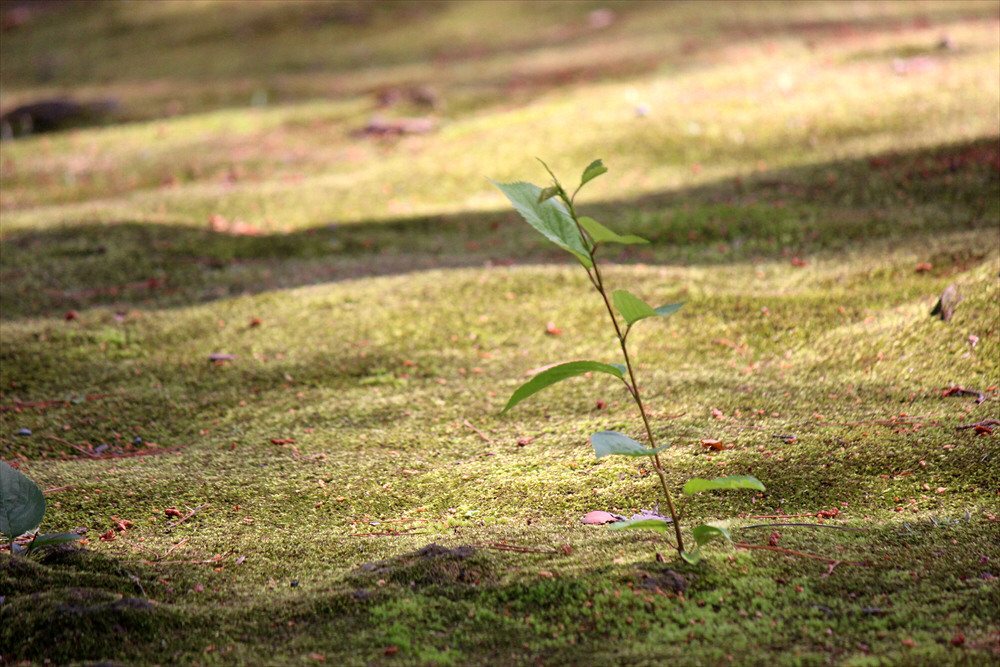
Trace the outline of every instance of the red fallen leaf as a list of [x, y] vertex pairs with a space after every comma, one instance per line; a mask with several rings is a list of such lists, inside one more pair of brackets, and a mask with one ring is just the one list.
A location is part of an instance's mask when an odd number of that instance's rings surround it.
[[960, 646], [964, 644], [965, 640], [964, 634], [958, 633], [951, 638], [950, 643], [954, 646]]
[[279, 445], [292, 444], [296, 444], [296, 440], [292, 439], [283, 439], [271, 438], [270, 440], [272, 444]]
[[796, 267], [803, 267], [807, 265], [807, 262], [796, 256], [791, 259], [791, 264]]
[[768, 542], [769, 546], [776, 547], [781, 537], [781, 533], [779, 531], [775, 531], [770, 534]]
[[384, 651], [384, 655], [389, 656], [395, 655], [399, 650], [400, 649], [396, 646], [388, 646]]
[[602, 409], [606, 408], [606, 404], [605, 401], [599, 399], [596, 403], [596, 409]]
[[916, 642], [911, 638], [905, 638], [900, 642], [904, 645], [908, 647], [912, 647], [916, 646]]
[[718, 451], [726, 448], [719, 440], [711, 439], [705, 439], [700, 441], [701, 446], [707, 449]]
[[76, 320], [79, 316], [77, 311], [73, 310], [69, 310], [64, 316], [64, 320], [69, 321]]
[[928, 272], [932, 270], [932, 264], [928, 262], [924, 262], [919, 264], [915, 267], [915, 273], [921, 273]]
[[950, 396], [958, 394], [964, 390], [964, 388], [960, 386], [954, 386], [947, 389], [943, 390], [941, 396], [944, 397]]
[[720, 419], [724, 418], [724, 413], [723, 413], [719, 410], [717, 408], [713, 408], [712, 411], [713, 418]]
[[127, 520], [119, 520], [115, 525], [115, 530], [123, 533], [127, 531], [127, 529], [133, 525], [131, 521]]
[[183, 513], [177, 509], [173, 507], [164, 510], [165, 516], [174, 516], [179, 517], [183, 516]]
[[982, 435], [992, 435], [994, 430], [985, 425], [977, 424], [974, 429], [977, 434]]
[[560, 335], [563, 331], [555, 326], [554, 322], [551, 321], [547, 323], [546, 332], [547, 334], [555, 336]]
[[102, 541], [112, 541], [117, 538], [114, 529], [109, 529], [109, 530], [101, 534], [99, 538]]
[[522, 447], [530, 443], [534, 438], [534, 436], [527, 436], [519, 439], [516, 443], [518, 447]]
[[819, 518], [831, 518], [835, 517], [839, 515], [839, 509], [835, 508], [828, 510], [822, 510], [815, 515]]
[[251, 328], [260, 326], [262, 322], [260, 318], [256, 317], [253, 317], [250, 322], [249, 325]]

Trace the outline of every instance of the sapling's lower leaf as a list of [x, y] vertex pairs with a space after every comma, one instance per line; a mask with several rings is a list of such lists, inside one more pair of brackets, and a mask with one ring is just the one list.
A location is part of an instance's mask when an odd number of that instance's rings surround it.
[[611, 528], [615, 530], [634, 529], [646, 529], [653, 530], [664, 533], [671, 529], [669, 522], [659, 519], [640, 519], [616, 523], [611, 525]]
[[26, 552], [30, 552], [36, 549], [62, 544], [82, 539], [82, 536], [75, 533], [50, 533], [36, 536], [31, 542], [26, 545]]
[[613, 242], [623, 244], [648, 244], [649, 240], [633, 235], [620, 235], [614, 232], [592, 218], [586, 216], [582, 216], [578, 218], [580, 224], [588, 233], [591, 237], [594, 243], [609, 242]]
[[683, 488], [683, 493], [690, 495], [698, 492], [719, 489], [754, 489], [762, 491], [766, 490], [763, 484], [755, 478], [750, 476], [729, 476], [709, 480], [701, 478], [694, 478], [687, 481]]
[[540, 372], [514, 392], [500, 415], [504, 414], [518, 403], [543, 389], [563, 380], [590, 372], [603, 372], [624, 380], [624, 373], [621, 366], [592, 361], [574, 361], [556, 365]]
[[717, 537], [723, 537], [731, 542], [731, 538], [727, 530], [721, 527], [706, 524], [702, 524], [695, 527], [692, 532], [696, 542], [699, 547]]
[[0, 533], [11, 540], [39, 525], [44, 517], [46, 506], [45, 498], [39, 487], [27, 477], [6, 463], [0, 461]]
[[543, 189], [531, 183], [517, 182], [507, 184], [494, 182], [495, 185], [504, 193], [525, 220], [548, 239], [572, 254], [587, 268], [591, 268], [593, 263], [579, 228], [564, 204], [558, 198], [552, 197], [539, 201], [543, 193]]
[[694, 552], [682, 551], [680, 553], [681, 557], [688, 563], [692, 565], [696, 565], [701, 560], [700, 549], [696, 549]]
[[650, 457], [663, 450], [667, 449], [670, 445], [661, 446], [654, 449], [649, 448], [634, 440], [620, 433], [612, 431], [603, 431], [591, 435], [590, 439], [595, 451], [596, 458], [601, 458], [610, 455], [619, 455], [635, 457]]

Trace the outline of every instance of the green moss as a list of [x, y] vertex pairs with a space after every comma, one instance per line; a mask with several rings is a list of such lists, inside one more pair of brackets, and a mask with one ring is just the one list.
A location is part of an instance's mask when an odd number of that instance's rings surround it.
[[[303, 665], [595, 664], [976, 665], [996, 662], [998, 438], [963, 426], [994, 418], [1000, 374], [996, 37], [989, 3], [873, 4], [866, 20], [836, 4], [666, 5], [618, 3], [615, 23], [599, 32], [584, 26], [601, 3], [465, 3], [251, 4], [236, 11], [211, 2], [66, 6], [5, 34], [0, 46], [3, 109], [52, 93], [37, 77], [40, 53], [54, 45], [54, 82], [86, 95], [119, 97], [131, 123], [4, 142], [0, 187], [0, 455], [49, 491], [44, 531], [86, 530], [87, 544], [21, 559], [0, 553], [0, 663], [57, 664]], [[642, 322], [630, 336], [640, 379], [671, 486], [697, 475], [754, 474], [767, 492], [707, 493], [683, 500], [686, 523], [723, 520], [741, 547], [714, 542], [697, 568], [681, 563], [661, 536], [581, 525], [580, 516], [595, 509], [630, 515], [662, 501], [642, 462], [594, 458], [588, 435], [609, 428], [641, 437], [636, 411], [609, 377], [583, 377], [545, 390], [500, 419], [497, 414], [531, 369], [568, 359], [618, 360], [601, 309], [582, 272], [517, 218], [486, 179], [545, 181], [534, 154], [565, 175], [601, 156], [611, 169], [581, 196], [581, 211], [652, 244], [604, 249], [608, 282], [656, 303], [688, 302], [664, 323]], [[389, 115], [438, 114], [435, 134], [381, 139], [357, 135], [375, 109], [376, 92], [432, 84], [440, 97], [437, 110], [406, 102]], [[964, 297], [947, 323], [929, 313], [949, 284]], [[244, 71], [248, 35], [264, 55]], [[488, 13], [504, 31], [470, 30]], [[892, 59], [921, 59], [903, 76]], [[944, 33], [958, 48], [933, 48]], [[986, 396], [947, 392], [955, 384]]]

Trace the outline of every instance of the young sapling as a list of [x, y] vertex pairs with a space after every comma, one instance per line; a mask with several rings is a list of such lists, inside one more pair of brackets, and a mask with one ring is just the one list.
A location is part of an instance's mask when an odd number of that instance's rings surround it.
[[[593, 287], [601, 297], [619, 343], [623, 363], [608, 363], [586, 360], [566, 362], [552, 366], [534, 376], [515, 391], [500, 414], [504, 414], [524, 399], [562, 380], [592, 372], [607, 373], [622, 382], [639, 411], [648, 446], [616, 431], [601, 431], [589, 437], [597, 458], [612, 455], [649, 458], [665, 497], [670, 517], [669, 521], [659, 518], [642, 518], [614, 524], [615, 529], [651, 529], [667, 533], [672, 526], [678, 553], [689, 563], [699, 562], [701, 545], [717, 537], [731, 538], [725, 528], [706, 524], [695, 526], [691, 531], [695, 546], [694, 550], [685, 548], [680, 514], [672, 496], [659, 454], [670, 445], [658, 446], [644, 405], [627, 344], [633, 325], [647, 318], [670, 316], [680, 309], [684, 303], [671, 303], [654, 308], [627, 290], [609, 291], [596, 258], [597, 249], [603, 243], [640, 244], [649, 242], [639, 236], [617, 234], [592, 218], [578, 215], [574, 204], [576, 196], [584, 185], [607, 171], [601, 160], [594, 160], [583, 172], [579, 186], [569, 195], [547, 165], [541, 163], [552, 178], [552, 185], [544, 188], [525, 182], [503, 183], [494, 182], [528, 223], [548, 239], [571, 254], [584, 268]], [[687, 495], [709, 490], [742, 488], [764, 490], [763, 484], [750, 476], [728, 476], [711, 480], [698, 478], [688, 480], [681, 491]]]

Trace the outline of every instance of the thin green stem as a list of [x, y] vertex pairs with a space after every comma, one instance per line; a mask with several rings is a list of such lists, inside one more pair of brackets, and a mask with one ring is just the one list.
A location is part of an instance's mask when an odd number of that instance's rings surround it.
[[[604, 285], [602, 276], [595, 256], [596, 244], [588, 240], [588, 236], [579, 221], [572, 202], [580, 188], [570, 198], [562, 197], [568, 206], [569, 212], [587, 246], [592, 266], [592, 271], [588, 267], [587, 272], [592, 284], [602, 297], [607, 311], [615, 329], [623, 355], [630, 382], [625, 383], [638, 408], [646, 431], [650, 448], [656, 448], [655, 440], [641, 396], [627, 348], [627, 337], [630, 327], [623, 332], [615, 315]], [[653, 454], [654, 469], [658, 475], [675, 531], [678, 551], [683, 552], [684, 549], [679, 517], [675, 508], [658, 454]]]

